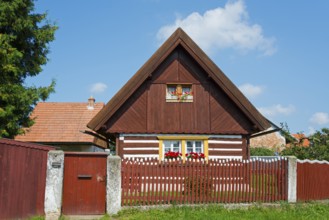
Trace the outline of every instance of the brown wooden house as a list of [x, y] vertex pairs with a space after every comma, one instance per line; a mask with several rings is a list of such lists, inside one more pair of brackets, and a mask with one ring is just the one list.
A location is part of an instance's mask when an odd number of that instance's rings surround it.
[[156, 157], [163, 160], [165, 151], [178, 151], [184, 154], [192, 151], [204, 153], [208, 159], [213, 158], [249, 158], [249, 140], [251, 135], [265, 130], [270, 127], [270, 123], [257, 110], [238, 89], [183, 30], [179, 28], [171, 36], [87, 125], [91, 129], [115, 141], [117, 154], [122, 157]]

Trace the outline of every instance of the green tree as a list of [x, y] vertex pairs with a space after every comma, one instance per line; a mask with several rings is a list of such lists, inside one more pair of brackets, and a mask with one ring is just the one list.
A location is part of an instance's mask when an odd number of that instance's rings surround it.
[[47, 55], [49, 52], [49, 42], [54, 41], [54, 34], [57, 28], [46, 19], [47, 13], [39, 14], [34, 12], [34, 0], [0, 0], [0, 98], [0, 137], [12, 138], [16, 135], [24, 132], [22, 127], [29, 127], [33, 124], [33, 120], [29, 116], [38, 101], [47, 99], [50, 93], [54, 92], [55, 80], [48, 86], [43, 87], [27, 86], [25, 83], [26, 78], [37, 76], [42, 70], [42, 66], [48, 62]]
[[295, 156], [299, 159], [321, 160], [325, 160], [329, 161], [329, 129], [327, 128], [322, 128], [321, 131], [316, 132], [307, 138], [310, 140], [311, 144], [309, 147], [303, 147], [298, 145], [298, 144], [288, 147], [281, 152], [281, 155], [286, 156], [290, 155]]
[[321, 131], [317, 131], [309, 137], [310, 143], [311, 141], [311, 146], [309, 149], [311, 157], [311, 159], [324, 160], [325, 160], [329, 161], [329, 129], [327, 128], [322, 128]]
[[295, 138], [291, 135], [290, 130], [287, 123], [285, 122], [283, 123], [282, 121], [280, 124], [281, 128], [280, 133], [286, 140], [287, 143], [295, 143], [296, 139], [295, 141]]

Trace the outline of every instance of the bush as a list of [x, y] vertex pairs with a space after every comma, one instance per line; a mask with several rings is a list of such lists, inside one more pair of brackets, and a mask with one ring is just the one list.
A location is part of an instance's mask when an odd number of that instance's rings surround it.
[[309, 148], [302, 147], [293, 145], [293, 146], [288, 147], [283, 150], [282, 149], [281, 155], [284, 156], [294, 156], [301, 160], [306, 159], [311, 159], [311, 157], [309, 153]]
[[284, 156], [294, 156], [301, 160], [305, 159], [316, 160], [325, 160], [329, 161], [329, 147], [324, 145], [316, 145], [314, 146], [306, 147], [294, 146], [288, 147], [281, 152], [281, 155]]
[[250, 155], [253, 156], [275, 156], [275, 154], [274, 150], [263, 147], [258, 147], [254, 148], [250, 148]]

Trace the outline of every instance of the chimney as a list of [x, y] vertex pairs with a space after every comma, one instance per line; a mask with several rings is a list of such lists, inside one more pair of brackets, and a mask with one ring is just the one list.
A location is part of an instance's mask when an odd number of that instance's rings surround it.
[[95, 98], [94, 98], [91, 96], [88, 100], [88, 104], [87, 109], [89, 110], [93, 110], [94, 108], [95, 102]]

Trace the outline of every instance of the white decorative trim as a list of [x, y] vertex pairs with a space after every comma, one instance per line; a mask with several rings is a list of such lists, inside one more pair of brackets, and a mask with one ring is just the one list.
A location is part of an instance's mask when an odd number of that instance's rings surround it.
[[136, 148], [123, 148], [123, 150], [159, 150], [159, 148], [157, 147], [140, 147]]
[[124, 139], [124, 136], [120, 136], [119, 139], [121, 141], [125, 140]]
[[124, 154], [124, 158], [133, 158], [137, 157], [138, 158], [158, 158], [159, 156], [159, 154], [142, 154], [144, 155], [140, 154]]
[[208, 140], [208, 143], [211, 144], [232, 144], [236, 145], [244, 143], [241, 141], [232, 141], [218, 140]]
[[210, 148], [207, 150], [216, 151], [242, 151], [242, 149], [227, 148]]
[[209, 159], [242, 159], [242, 156], [209, 156]]
[[[130, 133], [128, 134], [120, 134], [120, 137], [149, 137], [166, 136], [200, 136], [200, 134], [156, 134], [138, 133]], [[210, 135], [204, 134], [201, 136], [204, 136], [208, 138], [218, 138], [235, 139], [241, 139], [242, 137], [242, 135]]]
[[159, 143], [159, 141], [157, 140], [124, 140], [124, 143]]
[[324, 160], [321, 161], [317, 160], [308, 160], [310, 159], [301, 160], [297, 159], [297, 162], [300, 163], [307, 163], [316, 164], [314, 163], [323, 164], [329, 164], [329, 162]]
[[[246, 159], [242, 159], [242, 156], [209, 156], [209, 161], [213, 161], [223, 160], [223, 159], [229, 161], [236, 159], [240, 160], [244, 163], [250, 163], [258, 161], [265, 163], [272, 163], [285, 160], [286, 161], [287, 161], [287, 157], [280, 157], [273, 159], [266, 159], [258, 158]], [[135, 155], [128, 154], [123, 156], [125, 157], [123, 158], [135, 160], [134, 159], [135, 157], [140, 158], [148, 159], [150, 160], [156, 158], [158, 159], [158, 155], [148, 154], [147, 155], [145, 154], [142, 155], [138, 154], [139, 155], [135, 154]], [[165, 161], [173, 161], [171, 160], [165, 159]], [[220, 162], [223, 163], [222, 161]], [[162, 160], [163, 162], [163, 159]]]

